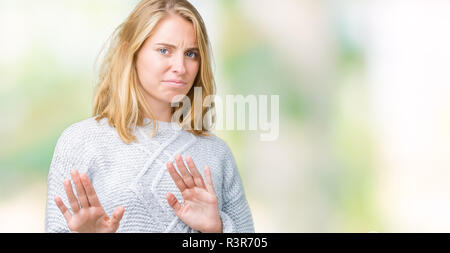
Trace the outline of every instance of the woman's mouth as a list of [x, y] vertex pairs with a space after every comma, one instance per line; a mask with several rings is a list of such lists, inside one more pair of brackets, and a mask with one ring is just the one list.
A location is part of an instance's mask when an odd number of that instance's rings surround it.
[[167, 86], [174, 87], [184, 87], [186, 84], [187, 83], [181, 80], [163, 80], [162, 83]]

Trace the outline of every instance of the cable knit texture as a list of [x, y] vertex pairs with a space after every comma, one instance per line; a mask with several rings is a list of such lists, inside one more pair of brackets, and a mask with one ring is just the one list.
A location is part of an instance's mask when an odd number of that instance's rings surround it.
[[178, 152], [184, 158], [189, 154], [205, 180], [203, 166], [208, 165], [211, 171], [214, 186], [218, 199], [218, 206], [223, 225], [223, 233], [249, 233], [254, 232], [253, 220], [238, 170], [231, 151], [226, 143], [209, 131], [210, 136], [196, 136], [183, 130], [174, 123], [158, 121], [158, 133], [151, 139], [152, 124], [149, 119], [144, 119], [148, 126], [138, 127], [134, 132], [138, 141], [127, 144], [122, 141], [115, 128], [111, 127], [105, 118], [97, 122], [93, 117], [72, 125], [63, 131], [57, 142], [49, 171], [45, 223], [46, 232], [70, 232], [63, 216], [54, 201], [54, 196], [60, 196], [72, 213], [63, 185], [63, 180], [67, 178], [71, 180], [70, 170], [75, 169], [82, 173], [86, 173], [92, 182], [99, 199], [107, 215], [111, 216], [114, 208], [120, 205], [124, 206], [125, 212], [117, 232], [156, 232], [193, 233], [197, 232], [180, 220], [166, 201], [166, 192], [172, 192], [182, 205], [183, 201], [181, 193], [173, 181], [165, 165], [167, 161], [173, 161], [176, 168], [174, 157]]

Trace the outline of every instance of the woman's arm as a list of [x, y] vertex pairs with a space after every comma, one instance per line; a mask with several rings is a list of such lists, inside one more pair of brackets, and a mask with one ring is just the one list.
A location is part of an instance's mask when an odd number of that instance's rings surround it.
[[82, 139], [79, 135], [77, 129], [72, 126], [63, 131], [56, 144], [47, 179], [47, 196], [45, 218], [45, 232], [55, 232], [59, 233], [64, 232], [70, 232], [64, 217], [61, 213], [54, 200], [55, 196], [61, 196], [62, 201], [69, 204], [64, 187], [64, 181], [66, 178], [70, 178], [70, 169], [76, 168], [81, 171], [85, 171], [89, 165], [89, 163], [86, 158], [86, 154]]
[[[85, 145], [84, 129], [75, 124], [70, 127], [63, 132], [57, 142], [51, 164], [47, 182], [48, 186], [45, 222], [45, 228], [46, 232], [115, 232], [123, 215], [124, 209], [121, 207], [116, 208], [111, 218], [108, 217], [100, 203], [89, 179], [85, 174], [90, 168], [95, 168], [95, 161], [92, 156], [92, 147]], [[72, 183], [75, 187], [76, 192], [73, 190]], [[78, 170], [85, 173], [79, 174]], [[72, 182], [68, 179], [72, 178]]]
[[225, 152], [223, 165], [224, 179], [222, 193], [223, 191], [223, 205], [220, 214], [222, 220], [224, 233], [254, 233], [254, 225], [252, 215], [246, 198], [244, 189], [240, 175], [233, 155], [229, 147], [225, 144]]

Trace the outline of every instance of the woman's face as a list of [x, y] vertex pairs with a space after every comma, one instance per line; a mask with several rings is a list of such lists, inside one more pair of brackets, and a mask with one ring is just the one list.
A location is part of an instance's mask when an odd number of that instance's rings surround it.
[[145, 92], [146, 99], [150, 106], [154, 105], [158, 108], [160, 105], [169, 106], [174, 96], [179, 95], [186, 95], [191, 88], [198, 73], [200, 62], [199, 52], [194, 29], [192, 23], [177, 15], [170, 15], [165, 18], [155, 27], [154, 34], [146, 40], [137, 55], [136, 67], [140, 82]]

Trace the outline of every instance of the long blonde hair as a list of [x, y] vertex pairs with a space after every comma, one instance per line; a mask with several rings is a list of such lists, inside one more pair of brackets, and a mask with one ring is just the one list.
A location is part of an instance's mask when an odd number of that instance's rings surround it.
[[[194, 101], [194, 87], [202, 87], [202, 106], [201, 115], [195, 114], [193, 105], [189, 110], [188, 117], [181, 117], [179, 123], [181, 127], [196, 135], [207, 135], [208, 125], [202, 125], [201, 129], [193, 129], [194, 122], [202, 120], [209, 109], [203, 106], [205, 99], [215, 94], [215, 84], [211, 64], [211, 51], [205, 25], [198, 11], [187, 0], [142, 0], [135, 8], [124, 22], [116, 28], [110, 38], [109, 47], [100, 66], [93, 108], [93, 115], [97, 121], [107, 118], [110, 125], [116, 128], [121, 139], [126, 143], [136, 141], [133, 131], [136, 126], [143, 126], [146, 114], [154, 122], [152, 136], [157, 132], [157, 123], [144, 97], [142, 88], [136, 70], [136, 57], [143, 44], [152, 34], [154, 29], [160, 20], [166, 16], [172, 14], [180, 15], [193, 24], [199, 49], [200, 59], [199, 71], [192, 87], [187, 94], [190, 101]], [[180, 106], [172, 108], [172, 113], [181, 108]], [[214, 109], [214, 103], [210, 104], [209, 110]], [[209, 123], [213, 124], [214, 118]]]

